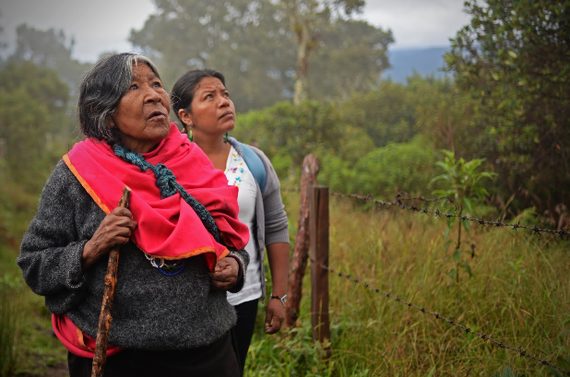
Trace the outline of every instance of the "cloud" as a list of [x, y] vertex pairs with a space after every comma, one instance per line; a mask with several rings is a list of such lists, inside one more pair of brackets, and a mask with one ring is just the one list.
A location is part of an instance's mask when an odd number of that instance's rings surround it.
[[459, 29], [468, 24], [470, 18], [463, 10], [463, 1], [459, 0], [368, 0], [364, 9], [364, 14], [359, 17], [365, 19], [374, 26], [392, 30], [395, 42], [391, 49], [419, 47], [449, 46], [449, 38], [454, 37]]
[[73, 55], [81, 61], [95, 61], [100, 53], [111, 50], [122, 51], [128, 51], [133, 49], [127, 40], [132, 28], [141, 28], [150, 13], [154, 11], [154, 6], [151, 0], [131, 0], [127, 1], [109, 0], [88, 1], [84, 0], [15, 0], [3, 2], [0, 6], [0, 24], [4, 29], [2, 39], [14, 49], [16, 41], [16, 27], [23, 23], [42, 30], [53, 28], [57, 30], [63, 29], [68, 38], [74, 37], [76, 42]]

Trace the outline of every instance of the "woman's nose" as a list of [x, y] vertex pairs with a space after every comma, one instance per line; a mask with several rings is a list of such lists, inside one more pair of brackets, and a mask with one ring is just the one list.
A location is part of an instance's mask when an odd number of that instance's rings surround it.
[[157, 90], [153, 87], [148, 87], [145, 94], [145, 102], [160, 102], [162, 98], [161, 97]]
[[229, 106], [230, 101], [231, 100], [227, 97], [222, 96], [219, 102], [219, 106], [221, 107], [225, 107]]

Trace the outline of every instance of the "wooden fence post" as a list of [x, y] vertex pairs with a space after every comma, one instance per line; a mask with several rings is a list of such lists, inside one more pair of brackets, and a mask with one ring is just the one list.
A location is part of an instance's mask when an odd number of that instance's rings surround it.
[[[311, 235], [310, 239], [311, 261], [311, 282], [312, 284], [311, 305], [313, 336], [313, 340], [319, 341], [323, 345], [330, 340], [329, 303], [328, 271], [321, 266], [328, 267], [329, 251], [329, 191], [327, 186], [314, 186], [311, 191], [310, 204], [310, 223]], [[326, 353], [326, 358], [330, 358], [330, 346], [324, 346]]]
[[306, 268], [310, 242], [309, 233], [309, 199], [311, 187], [317, 184], [316, 177], [319, 171], [319, 162], [315, 155], [310, 154], [305, 157], [302, 165], [301, 184], [301, 196], [299, 212], [298, 224], [293, 253], [291, 267], [289, 274], [288, 299], [287, 304], [285, 325], [290, 328], [295, 326], [299, 315], [300, 303], [302, 295], [302, 282]]

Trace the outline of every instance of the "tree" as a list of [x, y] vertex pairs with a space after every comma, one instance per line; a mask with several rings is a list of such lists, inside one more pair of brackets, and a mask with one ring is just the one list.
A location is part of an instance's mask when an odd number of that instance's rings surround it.
[[[321, 65], [315, 64], [315, 72], [324, 72], [321, 68], [328, 67], [331, 62], [337, 70], [327, 69], [327, 81], [341, 72], [345, 71], [353, 78], [342, 86], [336, 85], [335, 91], [344, 88], [349, 90], [362, 88], [362, 80], [367, 85], [376, 84], [383, 70], [389, 67], [386, 55], [388, 44], [393, 42], [391, 31], [385, 32], [370, 25], [365, 22], [356, 22], [350, 19], [353, 14], [362, 12], [365, 0], [281, 0], [280, 4], [285, 9], [289, 19], [291, 29], [297, 43], [295, 90], [293, 102], [297, 104], [309, 98], [311, 93], [331, 93], [309, 89], [317, 82], [322, 84], [323, 80], [313, 79], [309, 74], [309, 65], [313, 63], [311, 57], [315, 52], [321, 52], [319, 61]], [[337, 81], [346, 81], [345, 77], [337, 78]], [[324, 46], [328, 46], [328, 51], [322, 52]], [[350, 64], [356, 62], [360, 64]]]
[[[354, 92], [363, 93], [377, 87], [383, 71], [390, 67], [387, 56], [388, 46], [394, 41], [390, 31], [386, 32], [363, 21], [339, 19], [332, 24], [321, 38], [318, 48], [314, 52], [310, 60], [311, 68], [311, 74], [305, 73], [308, 77], [307, 95], [311, 98], [345, 98]], [[295, 97], [306, 97], [297, 93]]]
[[74, 93], [84, 72], [89, 68], [90, 63], [81, 63], [71, 56], [75, 42], [73, 38], [68, 41], [66, 36], [63, 30], [56, 31], [55, 29], [41, 30], [30, 27], [25, 24], [22, 24], [17, 27], [17, 42], [16, 49], [12, 55], [7, 60], [8, 64], [12, 64], [17, 65], [24, 62], [31, 62], [38, 67], [55, 69], [59, 73], [59, 77], [68, 85], [73, 93]]
[[[207, 67], [216, 69], [224, 73], [231, 94], [239, 112], [269, 106], [279, 101], [293, 99], [297, 56], [297, 47], [294, 34], [290, 27], [290, 20], [281, 3], [271, 0], [239, 0], [217, 4], [204, 0], [155, 0], [157, 11], [149, 17], [141, 29], [131, 31], [130, 42], [155, 60], [168, 88], [187, 70]], [[355, 89], [375, 84], [386, 65], [385, 48], [391, 41], [391, 35], [361, 21], [352, 21], [333, 17], [329, 14], [317, 46], [322, 55], [313, 54], [311, 61], [326, 76], [326, 80], [316, 79], [311, 95], [317, 98], [333, 95], [341, 95]], [[347, 42], [341, 38], [345, 32], [352, 38]], [[319, 8], [320, 14], [324, 17], [328, 14]]]
[[362, 93], [362, 91], [354, 93], [344, 100], [339, 102], [338, 106], [340, 115], [343, 122], [365, 130], [373, 141], [376, 147], [381, 147], [393, 142], [401, 143], [410, 141], [417, 132], [416, 127], [417, 116], [415, 111], [416, 99], [411, 96], [409, 90], [402, 84], [389, 81], [383, 81], [375, 89]]
[[297, 104], [308, 99], [308, 85], [309, 59], [312, 53], [318, 46], [323, 35], [335, 20], [339, 19], [343, 16], [349, 16], [354, 13], [360, 13], [364, 4], [364, 0], [281, 0], [280, 4], [285, 9], [289, 19], [291, 29], [296, 39], [298, 47], [295, 86], [294, 103]]
[[69, 87], [60, 80], [55, 70], [39, 68], [30, 62], [25, 62], [17, 66], [10, 64], [0, 71], [0, 138], [4, 147], [2, 157], [5, 161], [9, 180], [16, 182], [32, 192], [40, 190], [58, 158], [66, 145], [68, 136], [67, 132], [70, 121], [66, 111], [69, 98]]
[[570, 205], [570, 198], [561, 188], [570, 187], [570, 0], [487, 0], [485, 6], [478, 5], [477, 1], [466, 1], [466, 10], [472, 17], [471, 23], [463, 28], [452, 41], [452, 50], [446, 57], [448, 68], [455, 73], [458, 86], [480, 100], [480, 111], [476, 118], [479, 127], [485, 131], [480, 134], [490, 147], [485, 156], [500, 175], [498, 182], [503, 182], [503, 191], [509, 195], [516, 191], [519, 207], [535, 206], [542, 213], [556, 220]]
[[157, 13], [149, 16], [142, 29], [131, 31], [130, 41], [156, 60], [167, 87], [171, 87], [182, 74], [191, 69], [212, 68], [222, 72], [226, 78], [226, 82], [238, 111], [268, 106], [283, 98], [283, 93], [292, 92], [292, 86], [287, 78], [292, 75], [291, 68], [294, 63], [294, 46], [288, 35], [287, 25], [284, 20], [279, 18], [276, 7], [269, 1], [259, 1], [239, 0], [219, 4], [206, 0], [155, 0]]
[[0, 71], [0, 219], [1, 239], [13, 243], [17, 243], [26, 227], [30, 212], [34, 210], [41, 190], [46, 180], [56, 163], [67, 147], [70, 120], [66, 111], [69, 97], [69, 87], [60, 80], [55, 70], [38, 68], [31, 62], [24, 62], [17, 66], [10, 63]]

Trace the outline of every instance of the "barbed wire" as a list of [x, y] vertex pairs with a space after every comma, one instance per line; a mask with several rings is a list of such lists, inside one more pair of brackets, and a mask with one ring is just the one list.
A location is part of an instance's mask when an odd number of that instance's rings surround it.
[[388, 292], [385, 292], [348, 274], [337, 271], [323, 264], [318, 262], [313, 258], [309, 258], [311, 262], [325, 270], [356, 283], [357, 283], [378, 294], [381, 294], [389, 298], [402, 303], [410, 307], [412, 307], [425, 314], [429, 314], [436, 318], [444, 321], [451, 325], [461, 329], [466, 332], [474, 335], [486, 341], [488, 341], [502, 348], [516, 352], [520, 355], [534, 360], [544, 366], [548, 366], [570, 377], [570, 372], [552, 364], [546, 360], [529, 354], [525, 351], [508, 345], [485, 334], [477, 332], [446, 317], [436, 312], [434, 312], [406, 301]]
[[422, 196], [416, 197], [402, 197], [403, 193], [398, 193], [396, 196], [396, 200], [405, 201], [403, 200], [407, 201], [418, 200], [426, 202], [436, 202], [442, 200], [446, 200], [450, 203], [455, 204], [453, 198], [445, 196], [441, 197], [433, 198], [426, 198]]
[[570, 231], [562, 229], [553, 230], [553, 229], [538, 228], [536, 225], [532, 226], [521, 225], [520, 222], [514, 224], [512, 223], [505, 223], [499, 220], [493, 221], [457, 214], [452, 214], [443, 212], [438, 209], [434, 210], [431, 210], [425, 207], [419, 207], [414, 205], [410, 206], [404, 204], [400, 198], [393, 202], [388, 202], [376, 199], [373, 199], [371, 195], [346, 194], [331, 192], [331, 195], [339, 197], [360, 199], [375, 204], [386, 206], [394, 206], [401, 209], [410, 210], [427, 214], [433, 214], [437, 217], [458, 218], [464, 221], [469, 221], [477, 223], [482, 226], [505, 227], [510, 227], [514, 230], [521, 229], [527, 229], [537, 234], [546, 233], [555, 234], [560, 238], [570, 235]]

